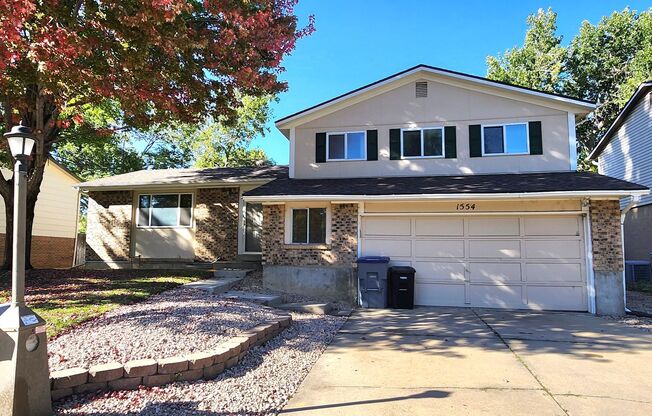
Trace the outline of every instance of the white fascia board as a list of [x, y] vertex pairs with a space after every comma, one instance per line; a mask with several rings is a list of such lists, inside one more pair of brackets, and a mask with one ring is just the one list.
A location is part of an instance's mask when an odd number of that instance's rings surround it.
[[569, 98], [532, 90], [510, 85], [498, 83], [492, 81], [458, 73], [453, 73], [423, 66], [419, 66], [409, 71], [397, 75], [380, 82], [374, 83], [369, 86], [328, 101], [307, 110], [301, 111], [294, 115], [277, 121], [275, 125], [279, 130], [294, 127], [299, 124], [293, 122], [316, 112], [318, 112], [342, 102], [346, 101], [406, 78], [422, 72], [438, 75], [446, 78], [460, 80], [492, 88], [501, 89], [522, 94], [524, 94], [570, 106], [590, 112], [596, 108], [596, 104], [586, 102]]
[[200, 182], [182, 182], [160, 183], [140, 183], [127, 185], [97, 186], [81, 186], [81, 184], [74, 185], [73, 188], [83, 192], [94, 191], [106, 191], [148, 189], [161, 189], [172, 188], [176, 189], [185, 188], [201, 188], [224, 187], [231, 187], [243, 185], [263, 185], [273, 180], [272, 178], [268, 180], [235, 180], [231, 181], [227, 180]]
[[570, 171], [577, 171], [577, 156], [578, 158], [577, 149], [576, 124], [575, 117], [575, 113], [568, 112], [568, 129], [569, 145], [569, 149]]
[[571, 198], [620, 198], [626, 196], [643, 196], [649, 194], [649, 190], [617, 190], [613, 191], [570, 191], [548, 192], [515, 193], [469, 194], [421, 194], [399, 195], [281, 195], [259, 196], [244, 196], [243, 199], [248, 202], [293, 201], [371, 201], [380, 200], [385, 201], [389, 200], [406, 201], [435, 200], [478, 200], [515, 199], [548, 199]]

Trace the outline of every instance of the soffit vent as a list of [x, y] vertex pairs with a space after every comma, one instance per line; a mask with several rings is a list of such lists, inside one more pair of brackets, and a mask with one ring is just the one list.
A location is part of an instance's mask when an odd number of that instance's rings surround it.
[[417, 81], [415, 85], [415, 92], [416, 98], [426, 98], [428, 95], [428, 83], [425, 81]]

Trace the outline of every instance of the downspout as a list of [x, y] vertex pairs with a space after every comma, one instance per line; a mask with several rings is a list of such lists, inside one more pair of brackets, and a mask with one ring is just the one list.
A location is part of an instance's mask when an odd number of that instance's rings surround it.
[[621, 211], [621, 215], [620, 219], [621, 225], [621, 250], [623, 254], [623, 268], [622, 277], [623, 291], [625, 310], [626, 313], [631, 312], [627, 307], [626, 279], [625, 278], [625, 263], [624, 230], [624, 224], [626, 217], [627, 213], [634, 207], [634, 205], [640, 201], [640, 195], [632, 195], [628, 203]]

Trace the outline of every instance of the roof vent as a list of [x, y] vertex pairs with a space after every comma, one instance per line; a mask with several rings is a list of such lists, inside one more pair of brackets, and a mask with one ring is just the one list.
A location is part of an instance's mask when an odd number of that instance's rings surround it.
[[416, 98], [426, 98], [428, 95], [428, 83], [425, 81], [417, 81], [415, 85], [415, 92]]

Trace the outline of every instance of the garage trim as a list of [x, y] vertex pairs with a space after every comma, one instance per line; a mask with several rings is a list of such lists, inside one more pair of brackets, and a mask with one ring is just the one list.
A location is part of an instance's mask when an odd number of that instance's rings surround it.
[[[582, 270], [582, 280], [586, 280], [584, 286], [586, 290], [584, 297], [585, 306], [584, 310], [590, 313], [595, 313], [595, 294], [594, 283], [592, 273], [593, 270], [590, 231], [590, 225], [588, 219], [587, 210], [549, 211], [532, 211], [472, 212], [473, 213], [450, 212], [364, 212], [364, 203], [360, 203], [359, 218], [359, 228], [358, 230], [360, 241], [358, 245], [359, 256], [364, 251], [363, 247], [365, 238], [363, 228], [363, 217], [412, 217], [427, 217], [431, 218], [442, 217], [477, 217], [498, 216], [502, 217], [509, 216], [513, 217], [534, 216], [560, 216], [564, 217], [573, 216], [577, 216], [579, 220], [581, 229], [579, 232], [580, 239], [583, 243], [580, 249], [585, 252], [582, 254], [585, 270]], [[469, 285], [472, 283], [467, 281], [465, 285]]]

